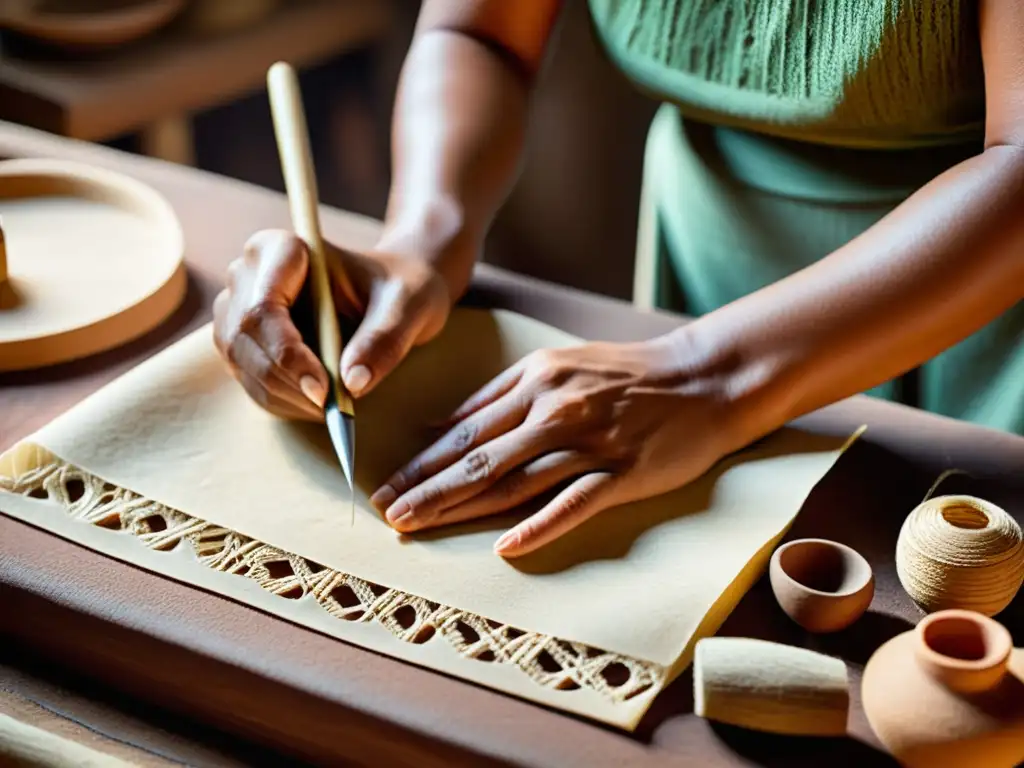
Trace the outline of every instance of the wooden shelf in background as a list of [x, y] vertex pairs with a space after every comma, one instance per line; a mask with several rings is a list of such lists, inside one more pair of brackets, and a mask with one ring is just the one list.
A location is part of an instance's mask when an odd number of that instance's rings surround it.
[[391, 2], [380, 0], [292, 0], [253, 26], [222, 34], [205, 36], [191, 32], [179, 24], [119, 52], [96, 59], [43, 60], [0, 53], [0, 118], [76, 139], [103, 141], [133, 132], [150, 133], [154, 146], [174, 145], [183, 162], [187, 162], [187, 137], [168, 140], [168, 125], [180, 131], [182, 116], [226, 103], [264, 88], [267, 69], [277, 60], [287, 60], [300, 70], [322, 63], [339, 54], [383, 41], [391, 32], [394, 13]]

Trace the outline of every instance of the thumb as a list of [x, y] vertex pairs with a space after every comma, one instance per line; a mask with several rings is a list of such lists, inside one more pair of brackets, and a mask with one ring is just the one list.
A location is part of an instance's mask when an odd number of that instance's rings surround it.
[[367, 394], [401, 362], [412, 347], [424, 323], [423, 312], [417, 312], [408, 298], [407, 289], [400, 281], [392, 281], [385, 284], [371, 296], [365, 317], [343, 352], [341, 362], [341, 374], [346, 387], [356, 397]]

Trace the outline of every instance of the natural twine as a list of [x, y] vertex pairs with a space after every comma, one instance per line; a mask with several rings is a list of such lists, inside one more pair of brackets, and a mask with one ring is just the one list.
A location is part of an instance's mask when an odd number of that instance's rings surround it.
[[1024, 580], [1024, 534], [1015, 519], [997, 505], [976, 497], [966, 495], [930, 496], [945, 478], [961, 471], [951, 470], [942, 474], [926, 495], [925, 500], [908, 515], [901, 529], [897, 543], [896, 562], [898, 577], [912, 599], [928, 612], [954, 608], [970, 610], [989, 616], [999, 613], [1012, 601]]

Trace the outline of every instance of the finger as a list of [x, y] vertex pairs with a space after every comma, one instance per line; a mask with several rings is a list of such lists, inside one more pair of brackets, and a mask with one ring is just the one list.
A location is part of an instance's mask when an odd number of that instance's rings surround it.
[[615, 476], [607, 472], [592, 472], [579, 478], [542, 509], [507, 532], [497, 541], [494, 547], [496, 554], [506, 557], [519, 557], [535, 550], [565, 534], [599, 512], [614, 504]]
[[258, 405], [271, 414], [280, 418], [296, 421], [311, 421], [319, 418], [319, 414], [312, 416], [306, 410], [295, 407], [291, 402], [284, 400], [267, 390], [265, 386], [253, 376], [243, 371], [237, 371], [237, 379], [249, 397]]
[[229, 291], [225, 289], [218, 293], [212, 305], [214, 344], [219, 353], [227, 360], [227, 350], [229, 334], [227, 326], [231, 295]]
[[514, 469], [558, 447], [554, 430], [536, 425], [526, 425], [513, 430], [469, 452], [461, 459], [439, 473], [400, 496], [385, 512], [385, 518], [398, 530], [408, 532], [431, 526], [444, 511], [482, 493]]
[[308, 270], [308, 253], [302, 240], [292, 233], [284, 230], [264, 230], [253, 235], [244, 247], [244, 260], [254, 268], [255, 272], [253, 283], [250, 290], [254, 303], [266, 302], [291, 308], [300, 294], [306, 279]]
[[285, 381], [290, 382], [319, 408], [323, 406], [328, 386], [326, 372], [313, 351], [303, 340], [290, 315], [290, 310], [301, 292], [308, 273], [309, 259], [304, 242], [292, 233], [282, 230], [265, 230], [252, 237], [247, 247], [248, 258], [256, 258], [256, 273], [242, 317], [243, 330], [255, 340], [283, 375]]
[[261, 368], [245, 368], [258, 377], [263, 375], [263, 366], [268, 362], [282, 385], [292, 390], [292, 396], [305, 399], [318, 410], [322, 409], [328, 387], [328, 381], [325, 369], [310, 347], [306, 345], [284, 306], [262, 305], [247, 315], [239, 325], [240, 333], [235, 342], [245, 344], [244, 339], [250, 338], [262, 352], [262, 357], [254, 357], [249, 359]]
[[277, 402], [287, 403], [292, 409], [303, 414], [306, 419], [320, 419], [322, 412], [268, 356], [263, 348], [253, 339], [246, 335], [240, 335], [232, 342], [229, 358], [239, 373], [252, 379]]
[[509, 392], [522, 379], [522, 366], [516, 365], [506, 369], [487, 383], [468, 398], [448, 417], [435, 425], [440, 428], [448, 428], [467, 418]]
[[371, 297], [365, 317], [344, 350], [341, 360], [341, 372], [344, 383], [353, 396], [359, 397], [369, 393], [384, 378], [388, 375], [409, 352], [425, 322], [425, 317], [409, 299], [406, 288], [398, 279], [386, 283], [377, 289]]
[[558, 451], [543, 456], [509, 472], [490, 487], [470, 499], [445, 509], [431, 521], [420, 528], [424, 528], [461, 522], [501, 513], [519, 506], [551, 490], [568, 479], [586, 472], [596, 467], [596, 459], [574, 451]]
[[500, 400], [488, 406], [454, 427], [391, 476], [371, 497], [370, 502], [382, 513], [400, 496], [465, 456], [468, 452], [520, 426], [528, 415], [529, 407], [521, 398], [511, 393]]
[[[266, 230], [253, 236], [246, 244], [243, 257], [233, 262], [229, 270], [228, 289], [220, 294], [214, 302], [215, 341], [218, 349], [232, 366], [245, 368], [246, 363], [233, 359], [240, 343], [244, 349], [246, 342], [240, 340], [246, 336], [251, 337], [278, 369], [279, 378], [297, 394], [306, 397], [319, 411], [326, 396], [327, 386], [326, 372], [313, 352], [304, 342], [290, 315], [290, 308], [301, 291], [308, 268], [308, 260], [303, 242], [290, 233], [278, 230]], [[258, 379], [263, 373], [257, 369], [246, 369]]]

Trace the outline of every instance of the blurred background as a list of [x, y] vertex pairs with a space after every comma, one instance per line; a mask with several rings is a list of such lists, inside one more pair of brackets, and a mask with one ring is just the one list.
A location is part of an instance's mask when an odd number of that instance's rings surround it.
[[[389, 180], [389, 124], [396, 83], [420, 5], [419, 0], [0, 0], [0, 119], [193, 166], [283, 191], [264, 80], [267, 66], [281, 58], [299, 67], [323, 203], [375, 217], [383, 215]], [[538, 91], [525, 170], [487, 245], [485, 261], [551, 281], [622, 298], [631, 297], [643, 141], [655, 104], [636, 93], [603, 57], [592, 36], [585, 0], [569, 0], [554, 52]]]

